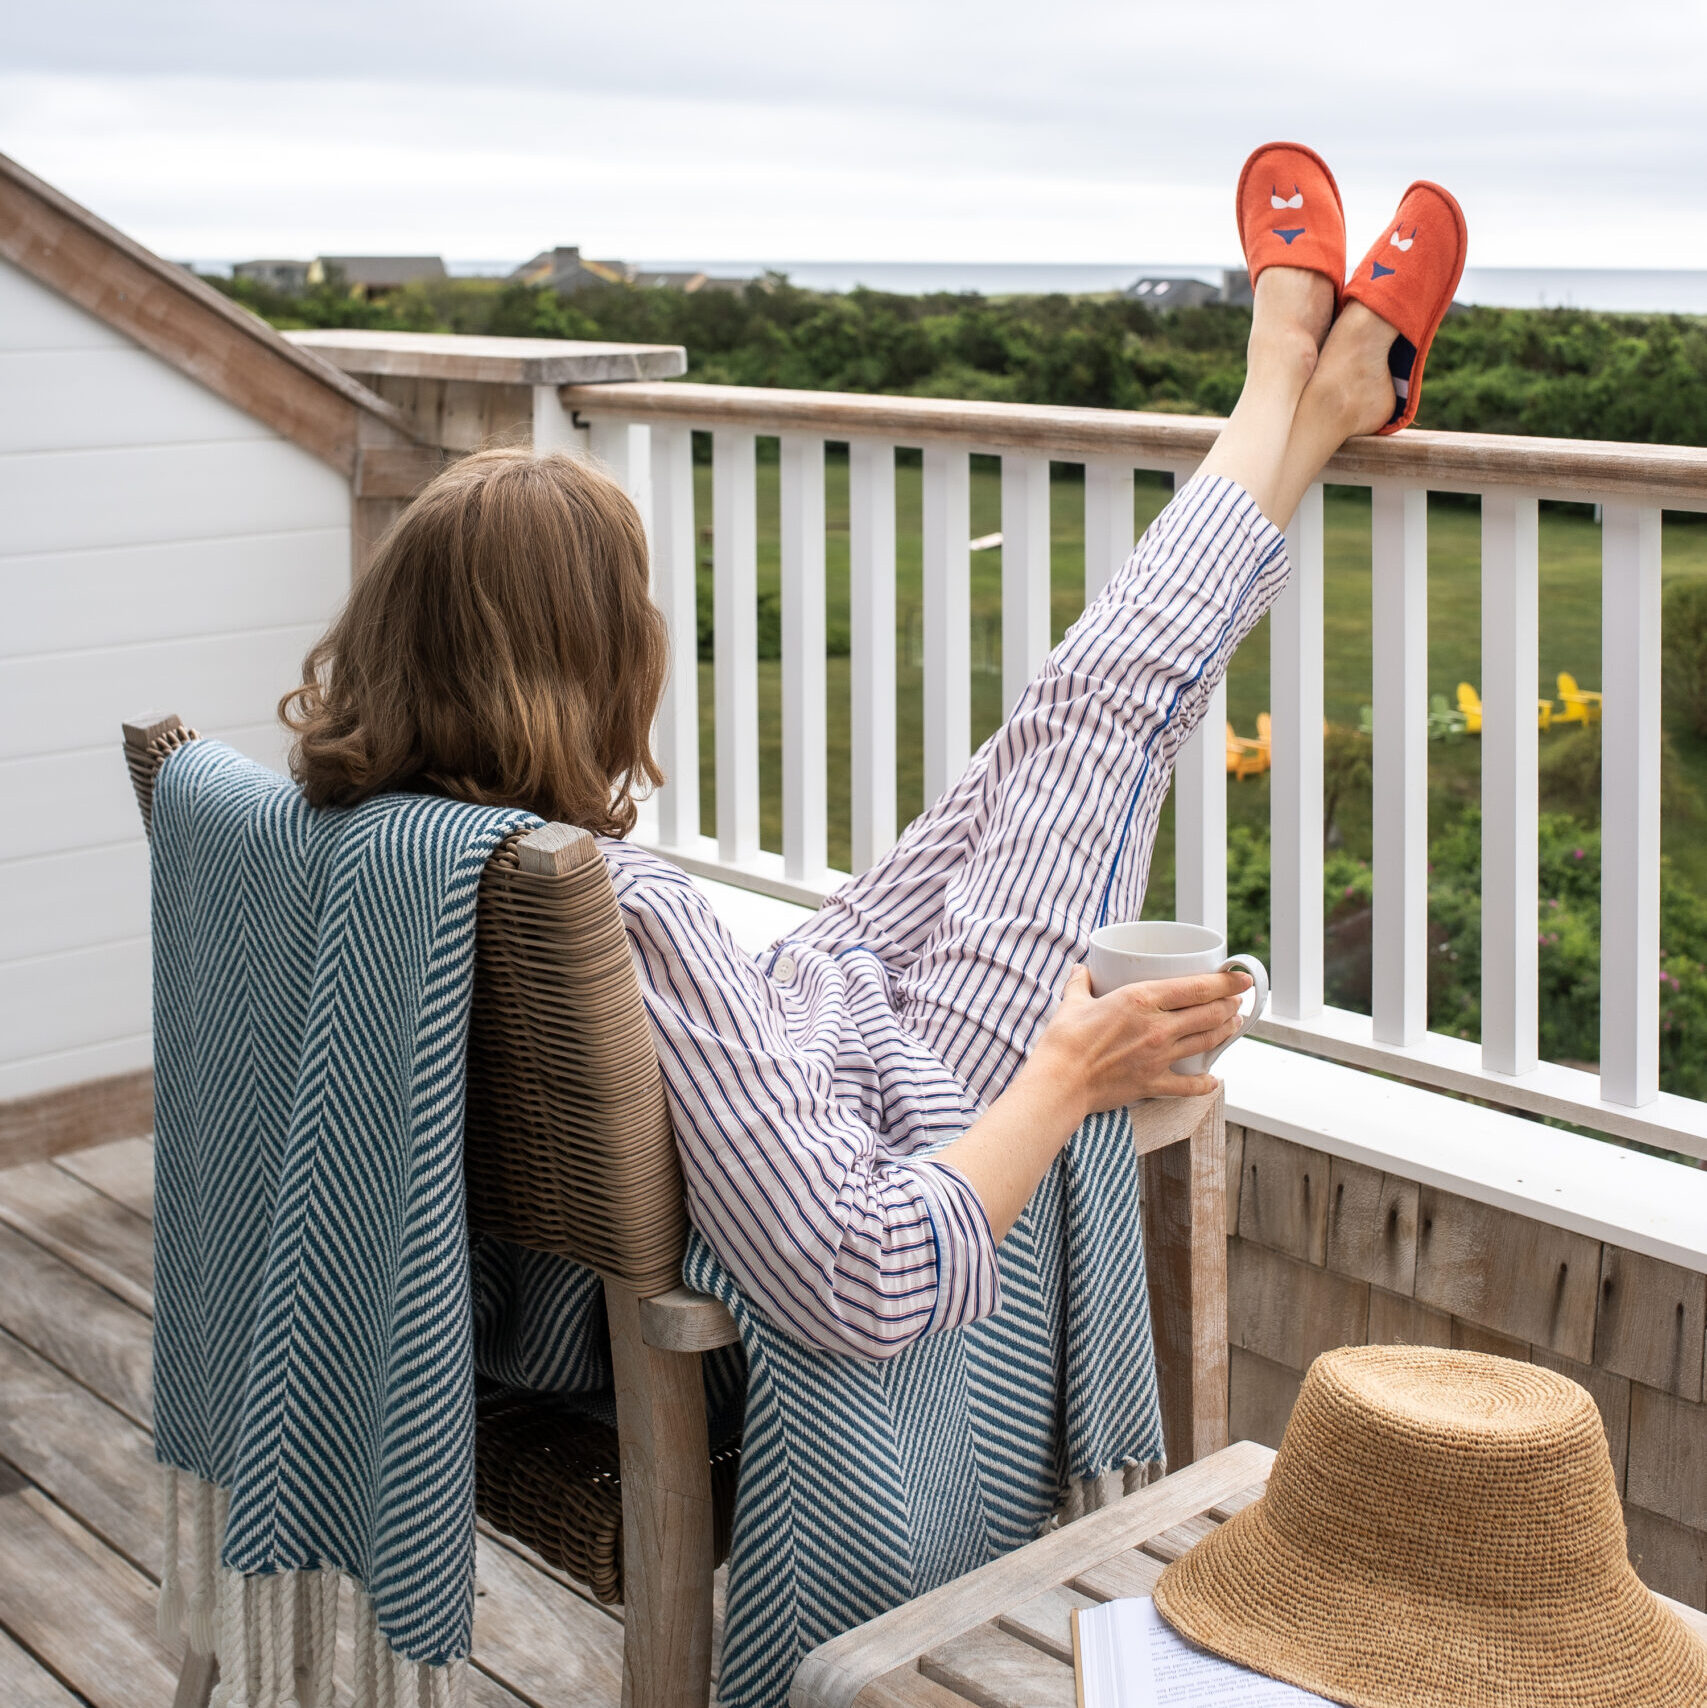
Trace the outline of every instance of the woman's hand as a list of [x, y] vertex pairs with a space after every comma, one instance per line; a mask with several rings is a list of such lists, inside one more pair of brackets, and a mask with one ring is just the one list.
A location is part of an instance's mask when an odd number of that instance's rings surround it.
[[1100, 998], [1092, 996], [1088, 972], [1081, 966], [1068, 979], [1059, 1005], [1021, 1071], [978, 1121], [936, 1155], [936, 1160], [958, 1169], [978, 1193], [998, 1242], [1005, 1236], [1059, 1150], [1087, 1116], [1154, 1096], [1194, 1096], [1213, 1092], [1217, 1082], [1212, 1075], [1189, 1076], [1172, 1073], [1173, 1062], [1214, 1048], [1237, 1033], [1240, 997], [1252, 981], [1242, 970], [1129, 985]]
[[1205, 1095], [1216, 1089], [1211, 1074], [1183, 1075], [1172, 1072], [1174, 1062], [1212, 1050], [1238, 1033], [1241, 996], [1252, 986], [1248, 973], [1238, 970], [1131, 984], [1100, 997], [1092, 996], [1088, 971], [1080, 966], [1069, 976], [1059, 1005], [1042, 1034], [1023, 1073], [1051, 1076], [1060, 1087], [1074, 1087], [1072, 1101], [1086, 1116], [1153, 1097]]

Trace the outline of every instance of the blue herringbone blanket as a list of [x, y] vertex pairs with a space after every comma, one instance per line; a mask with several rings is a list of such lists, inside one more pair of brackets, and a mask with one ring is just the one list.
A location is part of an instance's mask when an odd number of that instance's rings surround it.
[[530, 816], [423, 797], [384, 797], [349, 811], [314, 811], [294, 786], [215, 741], [196, 741], [175, 752], [158, 772], [152, 811], [156, 1096], [155, 1440], [161, 1461], [230, 1494], [215, 1629], [224, 1688], [237, 1703], [265, 1698], [264, 1661], [305, 1610], [286, 1574], [338, 1572], [358, 1584], [357, 1636], [383, 1636], [386, 1654], [361, 1646], [368, 1676], [400, 1657], [438, 1672], [470, 1650], [474, 1559], [474, 1379], [461, 1150], [465, 1054], [478, 882], [493, 846]]
[[[236, 1703], [265, 1699], [271, 1649], [292, 1642], [328, 1680], [333, 1633], [323, 1589], [344, 1575], [356, 1584], [358, 1708], [386, 1699], [384, 1668], [443, 1693], [469, 1649], [473, 1595], [473, 1374], [597, 1404], [609, 1375], [598, 1280], [575, 1264], [483, 1240], [468, 1262], [460, 1170], [464, 1043], [471, 981], [475, 890], [488, 853], [528, 816], [419, 797], [387, 797], [348, 812], [314, 812], [293, 786], [215, 742], [192, 742], [163, 765], [154, 798], [157, 1127], [156, 1421], [160, 1459], [195, 1478], [197, 1564], [212, 1564], [221, 1490], [230, 1491], [215, 1609], [204, 1605]], [[1162, 1455], [1130, 1124], [1116, 1113], [1082, 1128], [999, 1250], [1003, 1306], [990, 1318], [877, 1363], [800, 1347], [742, 1295], [703, 1239], [693, 1237], [683, 1275], [735, 1313], [745, 1356], [745, 1426], [719, 1698], [726, 1708], [780, 1708], [799, 1657], [817, 1643], [1024, 1542], [1051, 1519], [1070, 1483], [1155, 1463]], [[739, 1411], [740, 1360], [723, 1359], [710, 1371], [709, 1396], [732, 1386]], [[162, 1607], [179, 1594], [170, 1550]]]

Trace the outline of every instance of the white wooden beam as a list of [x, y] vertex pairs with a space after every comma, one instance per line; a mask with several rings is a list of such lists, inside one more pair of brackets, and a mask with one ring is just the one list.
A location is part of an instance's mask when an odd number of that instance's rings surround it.
[[[1173, 783], [1175, 815], [1176, 887], [1175, 915], [1179, 920], [1201, 924], [1225, 933], [1227, 926], [1227, 860], [1226, 685], [1224, 680], [1216, 684], [1203, 719], [1176, 757]], [[1235, 952], [1245, 952], [1251, 945], [1232, 945]]]
[[783, 435], [780, 442], [780, 546], [782, 609], [783, 844], [785, 876], [796, 881], [821, 873], [827, 864], [826, 786], [825, 441], [814, 436]]
[[664, 616], [669, 641], [670, 667], [654, 727], [657, 757], [667, 779], [657, 796], [659, 839], [667, 846], [685, 846], [700, 835], [698, 644], [696, 569], [695, 499], [691, 428], [661, 423], [652, 429], [653, 509], [651, 553], [653, 596]]
[[713, 558], [714, 562], [716, 814], [719, 857], [730, 864], [748, 860], [759, 851], [759, 811], [756, 574], [756, 437], [752, 431], [719, 428], [713, 432]]
[[1488, 1071], [1517, 1077], [1534, 1071], [1538, 1060], [1537, 834], [1538, 830], [1538, 502], [1532, 493], [1501, 487], [1482, 496], [1482, 730], [1482, 978], [1481, 1001], [1482, 1065]]
[[893, 444], [857, 438], [850, 443], [849, 493], [851, 658], [851, 862], [854, 873], [866, 871], [895, 842], [896, 830], [895, 480]]
[[1661, 689], [1661, 513], [1659, 508], [1607, 502], [1603, 507], [1601, 1085], [1606, 1101], [1640, 1107], [1658, 1096]]
[[1012, 708], [1049, 653], [1051, 636], [1051, 573], [1050, 468], [1047, 456], [1016, 452], [1001, 456], [1002, 578], [1002, 700], [1004, 715]]
[[923, 449], [923, 629], [924, 801], [928, 807], [963, 773], [970, 756], [970, 455], [965, 448], [932, 444]]
[[1132, 552], [1135, 541], [1134, 480], [1132, 464], [1093, 458], [1085, 464], [1085, 603], [1090, 604]]
[[1323, 992], [1323, 778], [1321, 733], [1323, 712], [1323, 494], [1319, 483], [1310, 488], [1286, 530], [1292, 572], [1287, 586], [1271, 609], [1271, 906], [1272, 936], [1271, 1005], [1278, 1018], [1309, 1019], [1321, 1012]]
[[1379, 1043], [1413, 1045], [1427, 1029], [1427, 491], [1383, 482], [1372, 490], [1372, 621], [1374, 728], [1374, 896], [1372, 954], [1374, 1036]]

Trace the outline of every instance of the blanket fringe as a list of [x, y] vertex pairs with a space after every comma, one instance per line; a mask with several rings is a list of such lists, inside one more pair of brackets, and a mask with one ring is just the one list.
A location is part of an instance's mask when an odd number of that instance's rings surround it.
[[[335, 1570], [306, 1570], [247, 1576], [219, 1565], [219, 1553], [229, 1509], [228, 1492], [168, 1465], [162, 1468], [163, 1566], [156, 1622], [163, 1642], [175, 1645], [182, 1633], [197, 1654], [218, 1653], [219, 1680], [209, 1708], [333, 1708], [341, 1592], [346, 1575]], [[460, 1658], [440, 1665], [412, 1661], [390, 1649], [365, 1590], [349, 1579], [355, 1656], [350, 1708], [467, 1708], [467, 1661]], [[186, 1486], [190, 1502], [188, 1584], [186, 1593], [180, 1527], [179, 1499]]]
[[1099, 1475], [1087, 1477], [1069, 1477], [1059, 1505], [1044, 1527], [1045, 1531], [1056, 1529], [1112, 1504], [1160, 1479], [1166, 1472], [1166, 1460], [1162, 1459], [1148, 1462], [1128, 1461]]

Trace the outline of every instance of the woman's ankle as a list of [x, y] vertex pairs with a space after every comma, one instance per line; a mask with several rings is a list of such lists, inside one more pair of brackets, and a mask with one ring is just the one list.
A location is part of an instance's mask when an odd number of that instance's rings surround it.
[[1337, 292], [1327, 276], [1310, 270], [1273, 265], [1260, 273], [1253, 294], [1252, 342], [1260, 335], [1290, 327], [1302, 331], [1319, 350], [1334, 324]]

